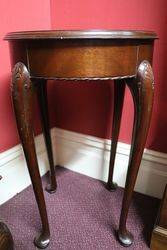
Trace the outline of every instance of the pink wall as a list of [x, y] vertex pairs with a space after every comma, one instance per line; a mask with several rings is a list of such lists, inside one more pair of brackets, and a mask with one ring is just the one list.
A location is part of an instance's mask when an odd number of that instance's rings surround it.
[[[18, 139], [14, 117], [11, 103], [10, 90], [10, 62], [8, 46], [7, 42], [2, 40], [6, 33], [12, 31], [25, 30], [46, 29], [50, 29], [50, 0], [28, 0], [30, 1], [22, 0], [17, 0], [11, 1], [1, 0], [0, 3], [0, 65], [0, 125], [0, 151], [4, 151], [9, 148], [10, 148], [18, 143]], [[37, 123], [36, 126], [39, 131], [39, 126]]]
[[[101, 29], [141, 29], [156, 31], [160, 39], [155, 43], [154, 64], [155, 80], [156, 84], [155, 91], [155, 97], [153, 115], [147, 143], [148, 148], [167, 153], [167, 140], [165, 134], [167, 126], [167, 116], [165, 111], [167, 100], [167, 93], [165, 83], [165, 74], [166, 70], [165, 55], [167, 56], [167, 34], [166, 30], [167, 18], [166, 12], [167, 6], [167, 0], [142, 0], [138, 1], [130, 0], [102, 0], [86, 0], [82, 1], [72, 0], [51, 0], [51, 20], [53, 29], [90, 29], [94, 28]], [[105, 83], [103, 84], [97, 83], [93, 84], [85, 83], [87, 84], [58, 83], [55, 87], [55, 92], [56, 100], [55, 104], [56, 116], [56, 125], [63, 128], [101, 137], [110, 137], [111, 128], [108, 127], [109, 116], [112, 110], [111, 105], [112, 99], [109, 93], [109, 84]], [[120, 140], [124, 142], [130, 142], [131, 131], [133, 112], [133, 107], [131, 98], [129, 92], [127, 91], [121, 131], [120, 136]]]

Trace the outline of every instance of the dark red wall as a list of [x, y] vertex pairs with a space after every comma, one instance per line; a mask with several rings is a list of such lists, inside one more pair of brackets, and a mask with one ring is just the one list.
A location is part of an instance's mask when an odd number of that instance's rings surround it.
[[[3, 38], [7, 32], [13, 31], [24, 30], [50, 29], [50, 0], [31, 0], [27, 1], [17, 0], [11, 1], [1, 0], [0, 3], [0, 152], [4, 151], [14, 146], [19, 143], [12, 106], [11, 104], [10, 85], [10, 71], [11, 73], [10, 62], [8, 43], [5, 41], [3, 41]], [[36, 131], [39, 132], [40, 130], [38, 119], [36, 119]]]
[[[167, 152], [167, 139], [165, 134], [167, 127], [167, 117], [166, 113], [167, 95], [165, 73], [167, 69], [165, 61], [167, 54], [167, 34], [166, 30], [167, 20], [167, 0], [142, 0], [138, 1], [130, 0], [102, 0], [86, 0], [82, 1], [74, 0], [51, 0], [51, 14], [52, 28], [57, 29], [133, 29], [152, 30], [158, 33], [159, 39], [155, 44], [154, 63], [153, 65], [155, 74], [155, 97], [152, 121], [147, 142], [147, 148], [163, 152]], [[88, 83], [63, 83], [59, 82], [55, 87], [55, 99], [56, 121], [56, 125], [62, 128], [100, 137], [109, 138], [111, 129], [109, 123], [112, 111], [112, 92], [108, 82]], [[120, 136], [120, 141], [130, 143], [131, 130], [133, 114], [133, 107], [131, 97], [127, 90], [125, 101], [124, 111]]]
[[[167, 0], [141, 0], [137, 1], [131, 0], [102, 0], [86, 0], [82, 1], [72, 0], [54, 0], [20, 1], [22, 0], [8, 1], [2, 0], [0, 3], [0, 12], [1, 16], [0, 29], [0, 96], [0, 152], [4, 151], [14, 146], [19, 143], [11, 102], [10, 93], [10, 62], [7, 42], [3, 41], [2, 39], [6, 32], [20, 30], [50, 29], [51, 27], [55, 29], [90, 29], [94, 28], [115, 29], [144, 29], [156, 31], [160, 39], [156, 43], [154, 57], [154, 68], [156, 85], [155, 88], [155, 98], [152, 122], [148, 140], [147, 147], [158, 151], [167, 152], [167, 145], [166, 132], [167, 124], [166, 105], [167, 101], [166, 80], [165, 75], [166, 69], [166, 65], [165, 61], [167, 53], [167, 34], [166, 30], [167, 16], [166, 12], [167, 4]], [[110, 125], [112, 109], [112, 83], [103, 82], [75, 83], [68, 83], [56, 82], [56, 84], [50, 86], [49, 97], [52, 126], [57, 126], [66, 129], [109, 139], [111, 130]], [[120, 139], [123, 142], [130, 142], [131, 129], [133, 114], [132, 99], [127, 91], [124, 109]], [[40, 133], [40, 126], [38, 117], [35, 117], [36, 132]], [[51, 14], [51, 23], [50, 20], [50, 12]], [[36, 111], [35, 116], [38, 116]]]

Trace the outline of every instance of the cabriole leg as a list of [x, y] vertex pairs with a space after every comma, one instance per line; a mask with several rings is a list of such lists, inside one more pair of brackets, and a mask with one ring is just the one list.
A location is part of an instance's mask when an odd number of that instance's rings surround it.
[[50, 133], [49, 118], [48, 111], [47, 92], [47, 81], [45, 80], [38, 80], [37, 84], [37, 88], [39, 105], [41, 116], [42, 127], [44, 136], [45, 142], [46, 147], [49, 161], [50, 169], [50, 183], [46, 188], [46, 189], [49, 193], [53, 193], [56, 192], [57, 185], [56, 180], [54, 163], [52, 150], [52, 146]]
[[154, 81], [153, 74], [151, 66], [148, 61], [144, 61], [139, 65], [136, 79], [131, 79], [127, 80], [127, 84], [132, 94], [133, 98], [135, 111], [134, 120], [133, 132], [132, 137], [132, 143], [129, 162], [125, 188], [120, 219], [118, 234], [119, 241], [125, 246], [131, 245], [133, 241], [133, 237], [131, 233], [126, 229], [126, 225], [129, 208], [138, 172], [141, 161], [144, 148], [150, 123], [151, 114], [152, 110], [153, 99], [154, 85]]
[[112, 135], [112, 140], [111, 151], [109, 168], [109, 172], [108, 181], [106, 186], [108, 190], [113, 191], [116, 189], [117, 185], [117, 184], [113, 182], [114, 163], [115, 161], [116, 151], [119, 133], [120, 127], [121, 118], [123, 105], [125, 88], [125, 84], [124, 80], [115, 80], [114, 83], [114, 111], [113, 116]]
[[28, 168], [32, 183], [35, 195], [39, 210], [42, 223], [42, 231], [39, 237], [35, 238], [34, 242], [36, 246], [40, 248], [44, 248], [48, 246], [49, 242], [50, 234], [47, 214], [45, 202], [43, 192], [41, 179], [40, 177], [35, 148], [33, 132], [32, 124], [33, 124], [32, 118], [33, 110], [33, 94], [34, 94], [32, 82], [31, 82], [29, 73], [27, 69], [24, 64], [19, 62], [14, 67], [12, 74], [12, 95], [13, 103], [16, 119], [18, 131], [23, 148]]

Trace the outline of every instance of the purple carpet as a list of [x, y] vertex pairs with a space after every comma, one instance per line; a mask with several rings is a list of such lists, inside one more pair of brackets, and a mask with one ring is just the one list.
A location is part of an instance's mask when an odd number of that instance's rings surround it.
[[[51, 241], [48, 250], [77, 250], [84, 249], [82, 250], [127, 249], [121, 246], [117, 241], [115, 235], [115, 231], [118, 227], [123, 191], [120, 187], [117, 191], [111, 193], [105, 189], [103, 183], [88, 177], [62, 168], [58, 168], [57, 173], [58, 188], [56, 193], [51, 195], [45, 192], [45, 196], [51, 231]], [[9, 227], [13, 235], [16, 250], [31, 250], [36, 249], [33, 244], [33, 239], [40, 229], [40, 222], [37, 207], [31, 186], [28, 188], [0, 207], [0, 217]], [[151, 232], [155, 219], [159, 202], [158, 200], [147, 196], [135, 193], [131, 207], [128, 220], [128, 229], [134, 234], [135, 242], [129, 249], [141, 250], [149, 249], [149, 243]], [[42, 181], [45, 187], [47, 178], [45, 176]]]

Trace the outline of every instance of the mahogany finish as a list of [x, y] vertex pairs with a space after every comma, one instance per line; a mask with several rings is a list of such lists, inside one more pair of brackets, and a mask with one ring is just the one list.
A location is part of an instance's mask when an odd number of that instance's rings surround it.
[[164, 191], [164, 193], [161, 204], [160, 211], [159, 222], [159, 226], [163, 227], [167, 229], [167, 184], [166, 187]]
[[23, 148], [29, 172], [31, 178], [35, 196], [38, 205], [42, 223], [42, 232], [40, 236], [35, 239], [35, 244], [40, 248], [44, 248], [49, 244], [49, 240], [50, 234], [48, 221], [47, 214], [42, 186], [37, 159], [35, 148], [34, 138], [33, 131], [32, 123], [33, 115], [33, 103], [34, 87], [31, 80], [30, 81], [30, 76], [28, 71], [26, 67], [23, 63], [19, 62], [14, 66], [12, 74], [12, 96], [18, 131]]
[[151, 117], [153, 100], [154, 86], [154, 79], [152, 70], [151, 65], [146, 61], [144, 61], [139, 65], [137, 73], [137, 77], [132, 79], [127, 79], [127, 84], [132, 94], [133, 99], [134, 103], [134, 121], [132, 137], [132, 144], [131, 148], [126, 181], [124, 194], [122, 207], [120, 219], [118, 235], [119, 239], [122, 243], [122, 244], [126, 246], [131, 244], [133, 240], [133, 237], [130, 232], [128, 232], [126, 228], [126, 224], [130, 203], [132, 197], [133, 191], [135, 184], [144, 148], [150, 123]]
[[112, 143], [110, 160], [109, 167], [109, 171], [108, 182], [106, 186], [108, 190], [113, 191], [116, 189], [117, 185], [117, 184], [113, 182], [114, 163], [115, 161], [116, 151], [119, 133], [120, 127], [121, 118], [123, 106], [124, 97], [125, 89], [125, 80], [123, 79], [121, 80], [115, 80], [114, 85], [114, 111], [113, 115], [112, 134]]
[[36, 39], [59, 39], [103, 39], [153, 39], [157, 38], [157, 36], [155, 32], [149, 31], [127, 30], [98, 30], [94, 29], [96, 30], [53, 30], [33, 31], [23, 31], [6, 33], [8, 34], [5, 36], [5, 40], [16, 40], [31, 39], [29, 40]]
[[38, 93], [39, 106], [41, 115], [41, 119], [42, 127], [44, 135], [45, 142], [47, 151], [50, 168], [50, 176], [51, 182], [46, 188], [46, 189], [49, 193], [53, 193], [56, 192], [57, 185], [55, 177], [55, 170], [53, 156], [52, 149], [51, 138], [49, 128], [49, 119], [48, 112], [47, 93], [47, 81], [42, 79], [38, 80], [36, 78], [36, 85]]
[[[0, 222], [0, 250], [13, 250], [14, 248], [14, 244], [12, 235], [9, 229], [5, 223], [1, 221]], [[0, 180], [2, 180], [2, 176], [0, 174]]]
[[154, 229], [152, 233], [151, 246], [151, 250], [166, 250], [167, 246], [167, 184], [166, 186], [163, 197], [161, 201], [160, 209], [157, 218], [156, 223]]
[[42, 233], [35, 242], [38, 247], [43, 248], [49, 244], [49, 228], [46, 209], [38, 166], [34, 143], [32, 123], [33, 103], [33, 86], [34, 84], [37, 88], [44, 134], [50, 166], [51, 182], [49, 188], [50, 193], [56, 191], [56, 182], [51, 143], [48, 118], [46, 84], [48, 79], [75, 80], [114, 80], [114, 108], [111, 155], [110, 159], [109, 176], [107, 186], [108, 190], [113, 190], [117, 187], [113, 180], [113, 174], [115, 157], [120, 125], [121, 116], [123, 104], [125, 85], [130, 88], [132, 95], [135, 109], [134, 124], [131, 150], [127, 177], [118, 232], [118, 240], [125, 246], [131, 245], [133, 241], [133, 237], [126, 228], [126, 224], [130, 203], [147, 136], [151, 116], [153, 97], [154, 83], [151, 65], [153, 52], [154, 41], [157, 37], [154, 32], [136, 31], [118, 31], [96, 30], [89, 30], [85, 31], [44, 31], [20, 32], [10, 33], [6, 35], [5, 39], [9, 41], [12, 67], [13, 67], [12, 93], [15, 112], [19, 134], [22, 143], [38, 206], [42, 223]]
[[2, 222], [0, 222], [0, 250], [13, 250], [14, 248], [14, 244], [12, 236], [10, 231], [6, 225]]
[[[31, 75], [35, 77], [56, 78], [89, 78], [100, 77], [100, 78], [124, 76], [135, 75], [136, 68], [136, 64], [138, 53], [138, 49], [137, 45], [133, 44], [133, 46], [128, 44], [124, 47], [120, 42], [120, 47], [116, 42], [105, 40], [88, 40], [77, 40], [49, 41], [45, 42], [41, 41], [40, 44], [34, 42], [28, 46], [27, 53], [29, 64], [29, 68]], [[114, 54], [117, 55], [113, 61], [112, 59]], [[49, 62], [47, 64], [43, 64], [43, 61]], [[124, 61], [127, 63], [120, 63]]]

